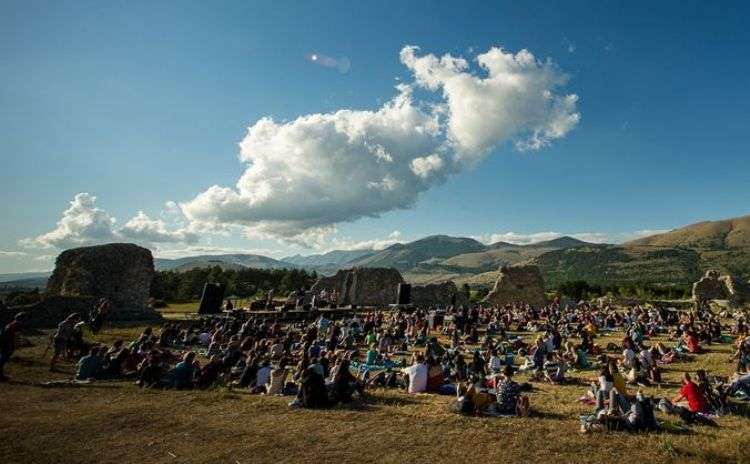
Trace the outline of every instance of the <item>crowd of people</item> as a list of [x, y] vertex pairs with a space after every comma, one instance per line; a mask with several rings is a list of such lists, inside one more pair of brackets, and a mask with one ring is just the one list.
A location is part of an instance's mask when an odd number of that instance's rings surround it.
[[[102, 301], [88, 317], [72, 314], [60, 323], [51, 338], [50, 370], [55, 370], [62, 359], [76, 361], [75, 382], [129, 379], [144, 389], [202, 389], [221, 386], [257, 394], [288, 396], [290, 407], [321, 408], [365, 399], [368, 388], [399, 388], [409, 394], [426, 393], [452, 395], [451, 409], [458, 413], [494, 416], [526, 416], [533, 413], [533, 382], [543, 382], [553, 387], [571, 382], [570, 375], [592, 379], [581, 401], [595, 409], [581, 418], [581, 431], [588, 432], [600, 429], [649, 430], [660, 428], [654, 414], [655, 408], [678, 417], [687, 424], [715, 424], [714, 418], [729, 411], [730, 398], [750, 398], [750, 342], [746, 313], [717, 314], [705, 308], [686, 312], [638, 305], [624, 309], [592, 304], [564, 305], [557, 301], [539, 309], [526, 304], [499, 306], [482, 305], [363, 312], [331, 320], [321, 312], [313, 321], [285, 322], [234, 311], [244, 316], [219, 316], [179, 322], [168, 322], [157, 329], [146, 328], [135, 340], [119, 340], [109, 346], [88, 341], [86, 327], [98, 334], [110, 305]], [[718, 343], [734, 343], [737, 351], [730, 361], [737, 367], [732, 381], [705, 372], [685, 373], [678, 395], [672, 398], [651, 398], [642, 393], [645, 387], [662, 383], [663, 366], [704, 355], [707, 346]], [[20, 314], [2, 330], [0, 372], [15, 348], [26, 315]], [[605, 335], [620, 343], [596, 343]], [[521, 372], [529, 378], [525, 383], [515, 380]], [[722, 325], [722, 319], [734, 321], [731, 326]], [[671, 342], [651, 342], [656, 336]]]

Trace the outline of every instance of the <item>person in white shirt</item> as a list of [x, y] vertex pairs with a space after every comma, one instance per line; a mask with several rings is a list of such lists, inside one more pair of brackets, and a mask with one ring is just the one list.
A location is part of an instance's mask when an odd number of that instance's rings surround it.
[[279, 368], [271, 370], [269, 377], [269, 382], [266, 386], [266, 393], [270, 395], [280, 395], [283, 393], [286, 380], [288, 372], [285, 361], [283, 359], [279, 364]]
[[423, 357], [419, 355], [412, 366], [403, 369], [402, 372], [409, 377], [408, 393], [420, 393], [425, 391], [427, 386], [428, 372], [428, 368], [424, 361]]
[[502, 359], [498, 355], [497, 350], [493, 350], [491, 356], [489, 360], [489, 368], [492, 373], [499, 373], [502, 368]]
[[635, 352], [627, 343], [623, 352], [622, 365], [629, 369], [633, 367], [634, 361], [636, 357]]

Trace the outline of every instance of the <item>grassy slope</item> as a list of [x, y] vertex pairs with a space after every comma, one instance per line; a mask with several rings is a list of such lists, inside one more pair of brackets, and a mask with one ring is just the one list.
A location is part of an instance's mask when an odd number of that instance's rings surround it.
[[[51, 378], [64, 378], [65, 374], [49, 374], [41, 357], [45, 336], [31, 337], [36, 346], [19, 350], [7, 371], [14, 379], [13, 384], [0, 384], [3, 412], [0, 416], [0, 463], [121, 463], [130, 462], [173, 463], [326, 462], [541, 462], [548, 463], [553, 454], [557, 462], [610, 462], [622, 457], [631, 462], [733, 462], [750, 457], [750, 419], [731, 416], [720, 418], [720, 429], [695, 428], [688, 435], [666, 433], [643, 435], [616, 433], [582, 436], [578, 432], [578, 415], [591, 409], [576, 402], [593, 372], [578, 373], [579, 385], [555, 386], [537, 383], [530, 397], [537, 417], [522, 419], [463, 417], [446, 411], [449, 398], [432, 395], [411, 396], [390, 390], [375, 390], [369, 403], [358, 408], [340, 408], [324, 411], [292, 410], [285, 405], [289, 398], [261, 397], [224, 389], [188, 392], [166, 391], [143, 391], [128, 383], [101, 383], [79, 388], [43, 388], [35, 384]], [[665, 389], [650, 388], [646, 392], [662, 396], [672, 396], [681, 371], [707, 367], [714, 372], [729, 373], [729, 345], [719, 345], [692, 363], [669, 366], [664, 378], [674, 383]], [[140, 328], [108, 330], [96, 339], [103, 342], [135, 337]], [[72, 373], [72, 365], [63, 367]]]
[[750, 215], [741, 217], [717, 221], [706, 221], [693, 224], [668, 232], [636, 240], [628, 244], [670, 247], [684, 247], [715, 250], [726, 249], [750, 249]]

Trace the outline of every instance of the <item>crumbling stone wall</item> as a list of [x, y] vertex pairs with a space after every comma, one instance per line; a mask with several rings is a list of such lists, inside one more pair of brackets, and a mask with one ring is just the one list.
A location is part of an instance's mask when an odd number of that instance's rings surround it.
[[719, 278], [719, 279], [725, 286], [730, 305], [735, 306], [741, 306], [746, 304], [750, 304], [750, 282], [745, 282], [734, 276], [726, 275]]
[[399, 284], [404, 282], [402, 277], [398, 270], [391, 268], [364, 268], [356, 267], [348, 270], [340, 270], [333, 276], [320, 278], [312, 287], [310, 295], [317, 295], [324, 289], [330, 294], [336, 291], [339, 295], [338, 303], [342, 305], [383, 306], [396, 303]]
[[108, 316], [109, 320], [142, 320], [159, 318], [158, 314], [147, 306], [154, 270], [153, 258], [150, 250], [133, 244], [117, 243], [66, 250], [57, 257], [55, 269], [47, 284], [47, 295], [52, 296], [107, 298], [112, 304], [112, 310]]
[[697, 302], [714, 300], [715, 299], [726, 299], [727, 293], [725, 285], [719, 278], [720, 277], [718, 272], [714, 270], [708, 270], [702, 278], [693, 284], [692, 294], [693, 296], [693, 300]]
[[516, 303], [527, 303], [535, 307], [543, 306], [547, 304], [546, 297], [544, 291], [544, 281], [542, 275], [537, 266], [527, 265], [520, 265], [518, 266], [504, 266], [500, 268], [500, 273], [491, 292], [485, 297], [485, 302], [499, 306]]
[[714, 270], [708, 270], [702, 278], [693, 284], [693, 300], [695, 304], [700, 304], [718, 299], [728, 299], [730, 306], [740, 306], [750, 303], [750, 285], [734, 276], [728, 275], [720, 276], [719, 272]]
[[411, 294], [412, 298], [412, 303], [416, 306], [430, 306], [434, 305], [447, 306], [452, 304], [459, 305], [464, 305], [469, 302], [465, 294], [457, 288], [456, 284], [452, 281], [448, 281], [442, 283], [419, 286], [412, 286]]

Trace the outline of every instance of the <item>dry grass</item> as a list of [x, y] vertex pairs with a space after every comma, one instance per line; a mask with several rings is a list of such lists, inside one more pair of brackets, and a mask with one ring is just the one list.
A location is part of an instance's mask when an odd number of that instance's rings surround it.
[[187, 303], [169, 303], [167, 307], [156, 310], [166, 319], [171, 320], [183, 320], [187, 319], [197, 312], [200, 302], [191, 302]]
[[[720, 428], [695, 427], [689, 434], [644, 434], [608, 433], [581, 436], [578, 432], [578, 416], [591, 410], [577, 402], [593, 372], [578, 373], [579, 385], [559, 386], [537, 383], [530, 397], [537, 416], [525, 419], [463, 417], [447, 411], [448, 397], [429, 395], [410, 396], [396, 391], [374, 390], [368, 403], [357, 407], [318, 411], [289, 409], [286, 398], [255, 396], [225, 389], [186, 392], [170, 391], [144, 391], [127, 382], [104, 382], [76, 388], [46, 388], [38, 385], [41, 381], [71, 376], [73, 365], [63, 365], [69, 374], [49, 374], [42, 354], [46, 338], [42, 335], [31, 338], [36, 346], [19, 350], [7, 369], [14, 382], [0, 385], [0, 463], [119, 463], [132, 462], [165, 463], [336, 462], [612, 462], [622, 457], [630, 462], [743, 462], [750, 457], [750, 419], [733, 416], [719, 418]], [[726, 362], [731, 350], [728, 345], [718, 345], [692, 363], [669, 365], [664, 379], [674, 384], [667, 388], [646, 390], [659, 396], [672, 396], [681, 372], [704, 367], [727, 375], [733, 366]], [[140, 327], [107, 330], [96, 339], [102, 342], [135, 337]]]

